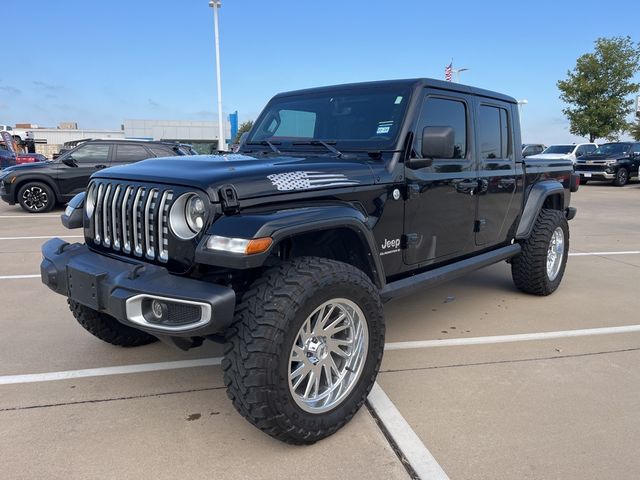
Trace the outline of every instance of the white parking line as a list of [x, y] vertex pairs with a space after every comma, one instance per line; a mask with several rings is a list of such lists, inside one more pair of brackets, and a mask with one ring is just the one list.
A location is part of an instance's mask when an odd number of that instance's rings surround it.
[[387, 431], [420, 479], [431, 480], [448, 480], [449, 478], [430, 452], [382, 389], [376, 381], [368, 397], [368, 402], [384, 425]]
[[[385, 350], [402, 350], [439, 347], [502, 343], [600, 335], [624, 333], [640, 332], [640, 325], [626, 325], [628, 326], [608, 327], [562, 331], [520, 334], [435, 340], [395, 342], [385, 344]], [[222, 357], [209, 358], [190, 360], [104, 367], [89, 369], [17, 375], [0, 376], [0, 385], [7, 384], [41, 382], [86, 377], [135, 373], [197, 367], [202, 366], [217, 365], [221, 364]]]
[[0, 280], [7, 280], [24, 279], [39, 278], [42, 276], [38, 274], [32, 274], [34, 275], [29, 274], [31, 275], [10, 275], [0, 276]]
[[597, 256], [618, 255], [623, 255], [640, 254], [640, 251], [618, 251], [616, 252], [583, 252], [569, 253], [569, 256]]
[[221, 365], [222, 357], [216, 357], [214, 358], [209, 358], [168, 362], [164, 362], [118, 366], [54, 372], [18, 375], [0, 376], [0, 385], [16, 384], [64, 380], [80, 378], [124, 374], [147, 372], [217, 365]]
[[434, 340], [395, 342], [385, 344], [385, 350], [400, 350], [441, 347], [504, 343], [577, 337], [624, 333], [640, 332], [640, 325], [626, 325], [628, 326], [608, 327], [549, 332], [477, 337]]
[[81, 235], [55, 235], [53, 236], [39, 236], [17, 237], [0, 237], [0, 240], [21, 240], [42, 239], [50, 239], [56, 237], [56, 236], [60, 238], [85, 238]]
[[60, 218], [61, 215], [54, 215], [36, 214], [32, 214], [30, 215], [0, 215], [0, 219], [5, 218], [30, 218], [34, 219], [39, 218]]

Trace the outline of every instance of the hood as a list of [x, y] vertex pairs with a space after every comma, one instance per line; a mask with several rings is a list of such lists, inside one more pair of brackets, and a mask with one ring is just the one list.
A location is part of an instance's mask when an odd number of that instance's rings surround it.
[[538, 154], [527, 157], [528, 158], [538, 159], [555, 160], [563, 160], [572, 159], [575, 157], [571, 154]]
[[56, 162], [53, 161], [43, 161], [41, 162], [36, 162], [20, 164], [10, 166], [4, 169], [3, 172], [14, 172], [19, 173], [22, 171], [35, 169], [48, 167]]
[[239, 199], [245, 199], [290, 192], [370, 185], [374, 183], [374, 175], [367, 161], [363, 159], [340, 159], [324, 156], [250, 156], [238, 154], [206, 155], [160, 158], [151, 159], [124, 166], [104, 169], [92, 177], [177, 185], [197, 188], [207, 191], [212, 201], [217, 201], [219, 188], [230, 183], [234, 186]]

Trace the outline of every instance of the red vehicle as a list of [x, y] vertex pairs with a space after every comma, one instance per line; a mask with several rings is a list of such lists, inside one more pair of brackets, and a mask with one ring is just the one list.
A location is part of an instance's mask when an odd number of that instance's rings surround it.
[[16, 164], [20, 165], [21, 164], [29, 163], [42, 162], [47, 161], [47, 159], [44, 155], [35, 153], [31, 153], [27, 154], [18, 154], [16, 160]]

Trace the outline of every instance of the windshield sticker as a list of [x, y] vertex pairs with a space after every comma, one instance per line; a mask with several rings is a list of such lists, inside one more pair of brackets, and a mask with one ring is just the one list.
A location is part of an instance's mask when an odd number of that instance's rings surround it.
[[359, 184], [361, 182], [350, 180], [343, 174], [331, 174], [320, 172], [294, 171], [278, 174], [268, 175], [267, 177], [276, 188], [280, 191], [302, 190], [340, 186], [346, 186]]
[[397, 96], [394, 103], [396, 105], [398, 105], [402, 103], [403, 97], [401, 96]]
[[393, 121], [383, 121], [378, 123], [378, 126], [376, 132], [377, 135], [390, 133], [389, 132], [390, 130], [393, 125]]

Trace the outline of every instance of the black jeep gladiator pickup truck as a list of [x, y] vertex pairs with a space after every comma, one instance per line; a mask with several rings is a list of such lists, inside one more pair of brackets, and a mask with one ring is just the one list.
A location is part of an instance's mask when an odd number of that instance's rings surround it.
[[454, 83], [424, 79], [331, 86], [279, 94], [268, 103], [236, 154], [145, 161], [95, 172], [86, 192], [73, 197], [61, 219], [68, 228], [84, 228], [85, 244], [70, 244], [54, 238], [43, 245], [42, 282], [66, 298], [74, 316], [91, 334], [114, 345], [139, 346], [160, 339], [184, 349], [198, 346], [206, 339], [225, 343], [222, 368], [229, 396], [240, 413], [264, 432], [288, 443], [312, 443], [335, 432], [359, 410], [374, 383], [383, 354], [385, 333], [382, 303], [500, 261], [510, 261], [515, 285], [524, 292], [545, 296], [556, 290], [564, 274], [569, 244], [568, 222], [576, 213], [569, 199], [580, 183], [570, 161], [522, 160], [517, 102], [511, 97]]

